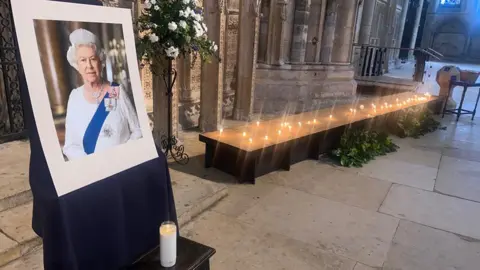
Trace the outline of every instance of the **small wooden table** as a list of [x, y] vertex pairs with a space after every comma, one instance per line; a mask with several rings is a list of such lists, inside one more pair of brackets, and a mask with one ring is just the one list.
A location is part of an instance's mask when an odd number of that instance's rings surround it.
[[175, 266], [168, 268], [161, 267], [159, 253], [159, 247], [157, 247], [141, 257], [138, 261], [128, 268], [130, 270], [161, 270], [165, 269], [176, 270], [209, 270], [210, 266], [209, 259], [216, 253], [215, 249], [193, 241], [183, 237], [179, 237], [177, 244], [177, 260]]
[[[456, 121], [458, 121], [461, 115], [469, 114], [472, 115], [471, 120], [473, 121], [475, 116], [477, 107], [480, 97], [480, 83], [471, 83], [460, 81], [451, 80], [450, 84], [449, 91], [447, 98], [444, 104], [442, 118], [444, 117], [446, 113], [451, 114], [457, 114]], [[474, 109], [473, 111], [469, 110], [463, 109], [463, 105], [466, 93], [468, 88], [470, 88], [471, 87], [478, 87], [478, 93]], [[459, 86], [463, 87], [463, 90], [461, 100], [458, 108], [452, 109], [447, 109], [447, 104], [449, 99], [452, 95], [453, 89], [455, 86]]]

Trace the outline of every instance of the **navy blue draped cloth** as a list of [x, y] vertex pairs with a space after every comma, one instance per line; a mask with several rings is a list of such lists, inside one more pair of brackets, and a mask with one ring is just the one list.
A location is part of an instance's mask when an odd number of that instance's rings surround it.
[[[170, 220], [177, 222], [174, 200], [167, 162], [164, 155], [159, 151], [159, 157], [62, 196], [58, 198], [45, 158], [33, 115], [28, 91], [23, 83], [21, 88], [26, 121], [30, 139], [31, 150], [29, 179], [33, 195], [33, 216], [32, 225], [35, 232], [43, 238], [44, 266], [46, 270], [99, 270], [120, 269], [131, 264], [143, 254], [159, 244], [159, 226], [163, 221]], [[69, 1], [70, 2], [99, 4], [96, 0]], [[25, 82], [22, 71], [21, 80]]]

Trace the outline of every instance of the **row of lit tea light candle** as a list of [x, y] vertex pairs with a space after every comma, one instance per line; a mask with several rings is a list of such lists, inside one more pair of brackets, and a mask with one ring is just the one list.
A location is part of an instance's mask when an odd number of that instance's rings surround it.
[[[424, 97], [419, 97], [415, 94], [413, 98], [409, 98], [401, 103], [397, 97], [396, 102], [396, 107], [400, 107], [404, 106], [413, 102], [425, 101], [430, 99], [431, 95], [425, 92]], [[380, 110], [388, 109], [393, 108], [393, 104], [389, 104], [386, 102], [380, 106]], [[289, 131], [292, 132], [292, 125], [287, 122], [283, 122], [280, 124], [281, 128], [288, 127]], [[307, 125], [315, 124], [319, 123], [316, 118], [311, 121], [306, 121]], [[375, 114], [377, 113], [377, 105], [371, 103], [372, 109]], [[358, 111], [354, 108], [350, 108], [350, 113], [354, 114]], [[363, 111], [365, 108], [365, 106], [360, 104], [359, 109]], [[265, 135], [263, 139], [268, 142], [269, 138], [268, 135]], [[223, 128], [219, 128], [219, 132], [221, 136], [223, 133]], [[242, 132], [242, 137], [247, 137], [247, 132]], [[279, 135], [283, 134], [281, 129], [277, 131], [278, 136]], [[250, 137], [248, 140], [250, 144], [253, 143], [253, 139]], [[329, 120], [333, 120], [333, 116], [331, 113], [329, 116]], [[259, 127], [260, 125], [260, 121], [256, 121], [256, 126]], [[302, 122], [298, 122], [298, 126], [300, 127], [302, 126]], [[368, 117], [371, 117], [371, 114], [368, 114]]]

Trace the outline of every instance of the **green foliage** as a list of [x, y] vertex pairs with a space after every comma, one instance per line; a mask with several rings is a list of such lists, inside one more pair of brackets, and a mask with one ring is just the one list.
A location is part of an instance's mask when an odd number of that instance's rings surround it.
[[194, 0], [146, 0], [144, 13], [139, 17], [137, 24], [140, 34], [137, 43], [137, 50], [140, 60], [148, 60], [153, 62], [157, 59], [160, 63], [165, 58], [175, 59], [178, 55], [188, 55], [193, 54], [194, 60], [198, 55], [204, 61], [208, 61], [210, 56], [215, 54], [218, 48], [216, 44], [207, 38], [207, 28], [203, 21], [203, 12], [202, 8], [197, 6]]
[[398, 136], [403, 138], [406, 137], [410, 137], [417, 138], [426, 134], [434, 131], [438, 129], [440, 125], [440, 122], [436, 121], [433, 117], [432, 113], [427, 109], [419, 106], [420, 107], [413, 107], [402, 110], [398, 119], [397, 126], [393, 132]]
[[398, 148], [385, 133], [378, 133], [374, 131], [362, 130], [351, 130], [349, 129], [342, 135], [339, 148], [331, 152], [334, 159], [338, 160], [341, 165], [347, 167], [362, 167], [362, 165], [372, 160], [377, 156], [384, 155], [391, 152], [395, 152]]

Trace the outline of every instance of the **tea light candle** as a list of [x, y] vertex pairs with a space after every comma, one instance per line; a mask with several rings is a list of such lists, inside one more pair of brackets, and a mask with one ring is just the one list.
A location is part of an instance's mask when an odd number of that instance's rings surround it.
[[267, 135], [263, 138], [266, 140], [268, 140], [268, 136]]
[[249, 142], [250, 144], [253, 143], [253, 139], [251, 138], [249, 138]]
[[177, 228], [174, 222], [167, 221], [162, 223], [159, 230], [160, 234], [160, 261], [162, 267], [170, 267], [174, 266], [176, 262], [177, 252]]
[[291, 126], [288, 127], [290, 132], [292, 130], [292, 126]]
[[297, 125], [302, 126], [302, 123], [300, 122], [297, 123], [299, 124]]
[[317, 120], [315, 119], [313, 119], [313, 123], [316, 124], [317, 122]]
[[242, 136], [245, 137], [246, 136], [246, 132], [243, 132]]
[[281, 135], [281, 130], [278, 130], [278, 135]]
[[223, 132], [223, 128], [219, 128], [221, 129], [219, 131], [221, 135]]
[[362, 111], [364, 109], [364, 105], [360, 105], [359, 109], [360, 108]]
[[258, 121], [257, 120], [256, 125], [259, 126], [260, 122]]
[[333, 115], [332, 116], [330, 113], [329, 118], [332, 119]]

